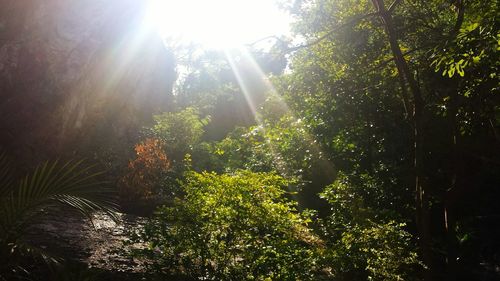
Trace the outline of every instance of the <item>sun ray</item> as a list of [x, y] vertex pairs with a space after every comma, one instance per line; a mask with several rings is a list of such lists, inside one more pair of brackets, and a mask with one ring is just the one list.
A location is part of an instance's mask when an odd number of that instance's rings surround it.
[[[244, 69], [243, 65], [249, 67], [251, 73], [259, 78], [257, 83], [261, 83], [263, 89], [268, 97], [271, 97], [278, 101], [280, 105], [291, 117], [296, 122], [300, 122], [281, 95], [277, 91], [273, 84], [255, 60], [247, 48], [239, 48], [237, 52], [225, 51], [225, 54], [234, 73], [241, 89], [259, 127], [266, 136], [267, 125], [258, 114], [258, 108], [259, 104], [256, 103], [254, 95], [259, 94], [252, 90], [251, 82], [256, 83], [255, 79], [251, 80], [245, 75], [249, 71]], [[287, 163], [284, 163], [280, 154], [277, 148], [269, 138], [267, 142], [272, 156], [276, 164], [277, 170], [282, 174], [287, 175], [291, 174]], [[306, 133], [304, 141], [311, 143], [311, 149], [325, 155], [315, 138], [306, 128], [303, 128]], [[327, 160], [321, 162], [322, 169], [330, 173], [334, 173], [334, 164]], [[298, 199], [294, 194], [293, 196], [297, 201]]]

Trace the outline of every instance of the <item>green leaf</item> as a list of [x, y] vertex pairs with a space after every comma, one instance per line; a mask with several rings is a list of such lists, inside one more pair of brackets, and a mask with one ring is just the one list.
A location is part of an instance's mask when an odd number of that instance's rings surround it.
[[450, 67], [447, 72], [449, 78], [453, 77], [455, 73], [455, 67]]
[[457, 63], [455, 67], [457, 71], [458, 74], [462, 77], [464, 77], [464, 72], [463, 68], [461, 64], [462, 61], [463, 63], [463, 60], [461, 60], [461, 61]]

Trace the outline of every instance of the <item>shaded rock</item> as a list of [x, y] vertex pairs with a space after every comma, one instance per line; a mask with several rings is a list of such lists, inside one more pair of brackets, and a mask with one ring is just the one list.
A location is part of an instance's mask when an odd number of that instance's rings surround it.
[[141, 273], [145, 271], [144, 261], [130, 257], [129, 252], [133, 249], [140, 249], [146, 245], [139, 243], [127, 243], [129, 239], [127, 234], [136, 230], [143, 226], [145, 222], [144, 218], [123, 214], [119, 214], [119, 220], [115, 222], [108, 215], [101, 213], [95, 213], [92, 218], [92, 222], [88, 219], [84, 219], [76, 215], [66, 215], [62, 216], [53, 214], [45, 216], [44, 219], [33, 225], [30, 229], [29, 234], [27, 239], [33, 244], [69, 261], [86, 264], [90, 267], [112, 272]]

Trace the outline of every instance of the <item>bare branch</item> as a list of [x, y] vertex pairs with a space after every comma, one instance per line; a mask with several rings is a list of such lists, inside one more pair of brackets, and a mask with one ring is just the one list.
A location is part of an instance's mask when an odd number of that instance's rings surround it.
[[274, 35], [270, 35], [272, 36], [267, 36], [257, 40], [250, 43], [246, 44], [246, 46], [251, 47], [263, 41], [273, 39], [282, 43], [287, 44], [287, 42], [278, 36]]

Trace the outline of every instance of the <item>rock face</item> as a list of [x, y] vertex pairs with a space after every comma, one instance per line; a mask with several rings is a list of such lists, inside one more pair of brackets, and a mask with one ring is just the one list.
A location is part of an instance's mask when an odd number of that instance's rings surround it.
[[161, 38], [152, 27], [144, 24], [145, 1], [135, 0], [99, 0], [77, 1], [55, 0], [38, 1], [34, 0], [0, 0], [0, 128], [1, 132], [0, 145], [9, 149], [16, 158], [35, 160], [66, 154], [73, 155], [97, 149], [112, 151], [117, 149], [117, 145], [132, 144], [139, 129], [150, 121], [152, 113], [158, 113], [169, 108], [173, 83], [176, 77], [173, 55], [165, 48]]
[[31, 243], [69, 261], [81, 263], [88, 265], [89, 267], [116, 273], [143, 273], [145, 270], [143, 261], [131, 258], [128, 253], [133, 249], [138, 249], [145, 246], [139, 243], [133, 244], [129, 243], [128, 233], [135, 231], [145, 225], [145, 219], [143, 218], [122, 214], [119, 215], [119, 221], [115, 222], [107, 215], [100, 213], [96, 213], [92, 219], [92, 223], [87, 219], [83, 219], [79, 216], [71, 216], [49, 215], [32, 226], [27, 237]]

